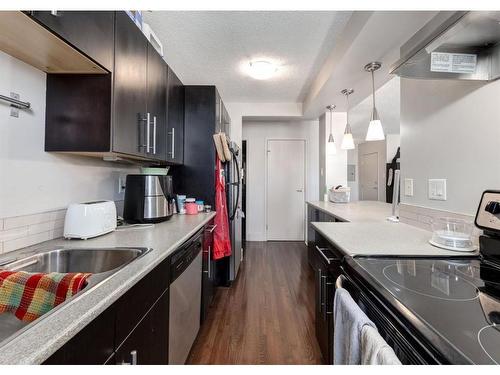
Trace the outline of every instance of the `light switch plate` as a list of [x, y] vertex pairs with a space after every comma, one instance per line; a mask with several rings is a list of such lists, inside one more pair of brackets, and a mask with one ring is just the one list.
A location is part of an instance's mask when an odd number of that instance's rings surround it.
[[405, 196], [412, 196], [414, 195], [413, 188], [413, 184], [414, 180], [411, 178], [405, 178], [404, 181], [404, 192]]
[[446, 179], [429, 179], [428, 182], [428, 198], [432, 200], [443, 200], [443, 201], [447, 199]]

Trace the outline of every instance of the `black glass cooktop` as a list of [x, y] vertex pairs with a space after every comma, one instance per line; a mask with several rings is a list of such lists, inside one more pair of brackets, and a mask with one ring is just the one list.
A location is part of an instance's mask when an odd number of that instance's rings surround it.
[[461, 357], [460, 362], [480, 364], [500, 364], [500, 268], [475, 258], [447, 259], [355, 258], [348, 261], [369, 282], [373, 289], [378, 290], [390, 298], [383, 298], [384, 303], [390, 304], [416, 326], [425, 327], [424, 333], [432, 344], [438, 341], [444, 351], [446, 345], [451, 348], [449, 358], [452, 363], [457, 359], [457, 352]]

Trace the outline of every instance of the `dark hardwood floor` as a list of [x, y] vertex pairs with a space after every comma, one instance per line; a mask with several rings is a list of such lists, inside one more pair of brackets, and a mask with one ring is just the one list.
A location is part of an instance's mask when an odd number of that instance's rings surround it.
[[219, 288], [207, 319], [202, 328], [188, 358], [187, 364], [321, 364], [322, 360], [314, 331], [314, 274], [307, 262], [307, 249], [303, 242], [248, 242], [244, 260], [237, 279], [231, 288]]

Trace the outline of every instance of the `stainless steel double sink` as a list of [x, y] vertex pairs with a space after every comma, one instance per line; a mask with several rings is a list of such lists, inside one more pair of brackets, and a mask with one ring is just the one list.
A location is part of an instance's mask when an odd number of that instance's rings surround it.
[[[48, 273], [52, 272], [67, 273], [92, 273], [85, 288], [75, 295], [72, 299], [88, 291], [105, 279], [109, 277], [128, 264], [148, 253], [152, 249], [146, 248], [130, 248], [122, 247], [120, 248], [57, 248], [24, 255], [18, 252], [12, 254], [12, 258], [0, 258], [0, 270], [19, 271], [34, 273]], [[49, 316], [55, 310], [52, 310], [30, 324], [20, 321], [12, 314], [8, 313], [0, 314], [0, 346], [32, 325]], [[60, 308], [68, 301], [56, 307]]]

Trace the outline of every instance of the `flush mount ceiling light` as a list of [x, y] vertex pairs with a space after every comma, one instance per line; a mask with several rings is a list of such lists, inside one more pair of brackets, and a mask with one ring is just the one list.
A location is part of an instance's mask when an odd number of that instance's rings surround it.
[[327, 106], [326, 109], [328, 109], [330, 113], [330, 131], [328, 141], [328, 146], [327, 144], [329, 154], [336, 154], [336, 147], [332, 131], [333, 115], [333, 111], [336, 107], [337, 106], [333, 104]]
[[385, 139], [383, 128], [376, 108], [375, 101], [375, 93], [374, 76], [374, 72], [380, 68], [382, 64], [379, 62], [372, 62], [364, 66], [364, 71], [371, 72], [372, 78], [372, 84], [373, 106], [372, 111], [371, 118], [366, 136], [366, 141], [370, 141], [383, 140]]
[[350, 95], [355, 92], [354, 91], [353, 89], [345, 89], [340, 92], [346, 97], [347, 105], [347, 119], [343, 138], [341, 146], [341, 149], [348, 150], [354, 149], [355, 147], [352, 134], [351, 127], [349, 121], [349, 95]]
[[251, 77], [258, 80], [265, 80], [270, 78], [276, 74], [278, 67], [273, 63], [269, 61], [263, 60], [253, 61], [249, 62], [249, 68], [248, 72]]

